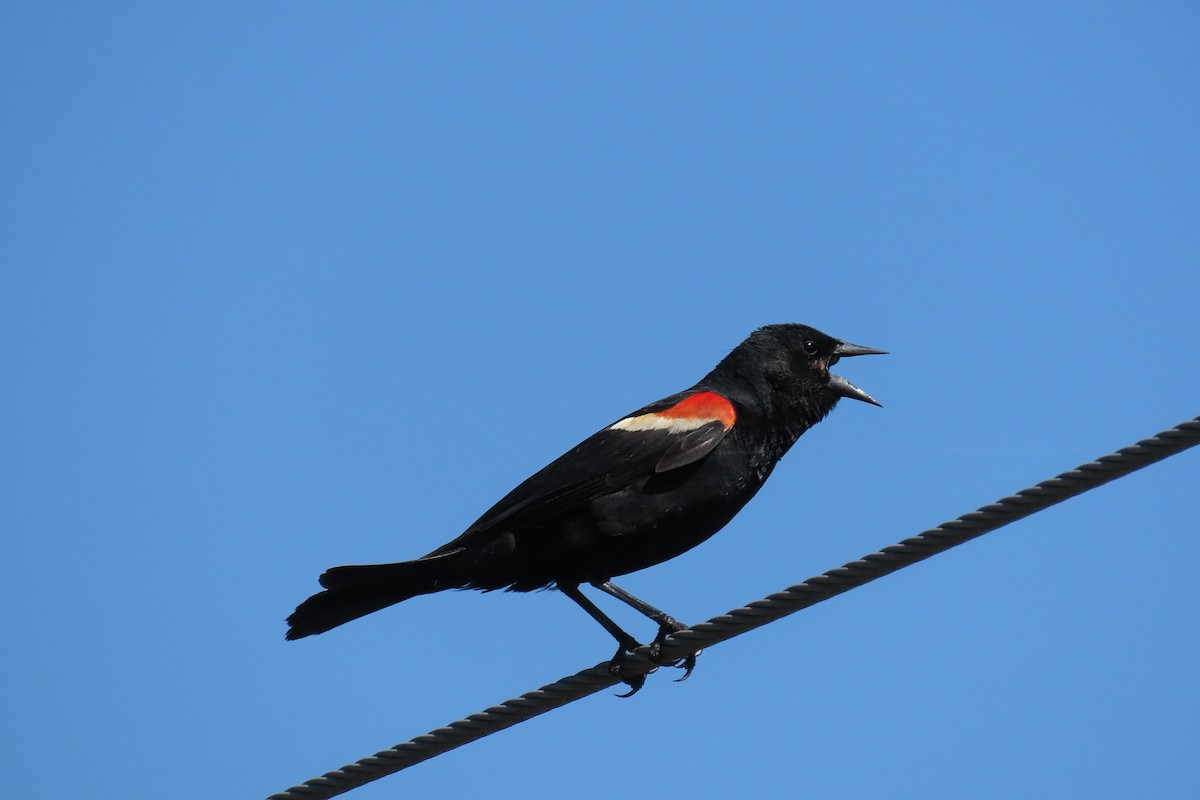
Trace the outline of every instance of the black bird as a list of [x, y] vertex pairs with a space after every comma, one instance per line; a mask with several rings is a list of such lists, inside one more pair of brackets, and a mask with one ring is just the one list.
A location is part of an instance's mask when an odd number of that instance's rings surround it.
[[[324, 590], [303, 602], [287, 620], [289, 641], [323, 632], [411, 597], [451, 589], [530, 591], [555, 586], [596, 619], [620, 644], [612, 666], [618, 676], [622, 653], [638, 648], [638, 642], [604, 614], [578, 588], [585, 582], [627, 603], [659, 624], [655, 645], [687, 626], [613, 585], [610, 579], [668, 560], [700, 544], [722, 528], [758, 491], [783, 455], [805, 431], [823, 419], [843, 396], [880, 405], [866, 393], [829, 370], [840, 358], [885, 352], [843, 342], [801, 324], [778, 324], [757, 329], [693, 387], [646, 406], [602, 429], [516, 487], [457, 538], [417, 560], [388, 564], [333, 567], [319, 577]], [[695, 654], [674, 663], [692, 670]], [[636, 692], [643, 679], [627, 680]]]

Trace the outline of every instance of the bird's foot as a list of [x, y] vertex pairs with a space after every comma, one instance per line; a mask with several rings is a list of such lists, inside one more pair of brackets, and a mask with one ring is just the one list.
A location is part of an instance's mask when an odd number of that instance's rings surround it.
[[661, 649], [667, 637], [682, 630], [686, 630], [688, 626], [682, 624], [672, 618], [668, 618], [660, 627], [659, 631], [651, 644], [650, 657], [653, 662], [661, 666], [669, 666], [686, 670], [684, 674], [674, 682], [681, 682], [687, 679], [695, 668], [697, 658], [703, 651], [698, 650], [690, 654], [673, 659], [665, 660], [661, 658]]
[[656, 671], [657, 667], [652, 668], [649, 672], [640, 674], [626, 674], [624, 667], [625, 656], [642, 646], [635, 640], [631, 639], [627, 641], [622, 641], [608, 667], [609, 673], [630, 687], [629, 691], [623, 694], [618, 694], [617, 697], [628, 698], [637, 693], [644, 686], [647, 674]]

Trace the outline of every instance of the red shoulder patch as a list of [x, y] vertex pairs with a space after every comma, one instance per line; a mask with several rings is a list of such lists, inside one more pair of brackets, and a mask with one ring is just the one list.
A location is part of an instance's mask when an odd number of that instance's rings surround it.
[[731, 428], [736, 418], [736, 412], [731, 402], [724, 397], [714, 392], [708, 391], [691, 395], [668, 409], [657, 412], [659, 416], [678, 419], [696, 419], [706, 421], [720, 421], [727, 430]]
[[610, 429], [630, 431], [664, 430], [670, 433], [685, 433], [715, 422], [720, 422], [726, 432], [731, 429], [736, 418], [736, 412], [731, 402], [715, 392], [700, 392], [684, 399], [669, 408], [623, 419], [612, 425]]

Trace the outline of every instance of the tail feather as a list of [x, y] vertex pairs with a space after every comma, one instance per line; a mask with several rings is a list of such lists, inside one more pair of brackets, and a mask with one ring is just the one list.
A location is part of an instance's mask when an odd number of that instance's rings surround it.
[[332, 568], [320, 576], [320, 583], [325, 589], [302, 602], [287, 619], [289, 629], [285, 638], [293, 640], [324, 632], [365, 615], [416, 596], [452, 587], [438, 583], [454, 553], [393, 564], [341, 566]]

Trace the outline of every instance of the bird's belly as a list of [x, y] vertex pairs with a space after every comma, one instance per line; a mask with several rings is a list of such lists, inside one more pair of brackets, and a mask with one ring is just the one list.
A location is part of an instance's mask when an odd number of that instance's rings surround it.
[[751, 474], [750, 479], [733, 482], [719, 476], [709, 476], [701, 469], [690, 475], [659, 475], [639, 485], [592, 501], [585, 526], [590, 534], [583, 534], [579, 563], [581, 581], [601, 581], [639, 570], [673, 558], [702, 543], [723, 528], [753, 496], [763, 483]]

